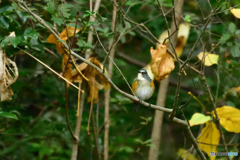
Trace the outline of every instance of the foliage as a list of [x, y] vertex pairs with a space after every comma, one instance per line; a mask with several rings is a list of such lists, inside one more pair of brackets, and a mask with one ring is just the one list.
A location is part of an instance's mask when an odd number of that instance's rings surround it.
[[[72, 138], [67, 126], [64, 104], [66, 102], [65, 83], [46, 68], [36, 61], [22, 52], [24, 49], [59, 73], [65, 72], [65, 63], [70, 60], [69, 71], [73, 72], [74, 68], [73, 61], [81, 65], [82, 61], [69, 59], [68, 50], [62, 48], [60, 42], [53, 37], [49, 31], [15, 3], [8, 1], [0, 1], [0, 38], [1, 48], [8, 57], [16, 62], [19, 72], [18, 80], [10, 86], [14, 94], [11, 101], [5, 101], [1, 102], [0, 119], [0, 151], [0, 159], [57, 159], [62, 160], [71, 158]], [[116, 48], [116, 57], [114, 61], [121, 70], [127, 81], [131, 83], [136, 76], [138, 71], [141, 67], [128, 61], [128, 57], [120, 58], [119, 53], [124, 53], [133, 59], [148, 64], [151, 59], [150, 48], [155, 45], [154, 40], [150, 35], [144, 32], [136, 24], [126, 20], [119, 10], [117, 17], [116, 33], [111, 31], [112, 15], [112, 3], [105, 1], [101, 2], [100, 10], [96, 13], [89, 10], [89, 1], [82, 0], [60, 1], [43, 0], [45, 1], [25, 1], [27, 6], [44, 20], [57, 34], [62, 35], [61, 39], [69, 44], [73, 50], [83, 57], [88, 49], [92, 49], [100, 69], [107, 68], [105, 60], [106, 54], [102, 47], [108, 48], [110, 38], [121, 36]], [[239, 82], [240, 65], [239, 61], [240, 53], [240, 27], [239, 14], [236, 9], [229, 8], [240, 4], [238, 0], [234, 0], [229, 3], [224, 1], [220, 3], [220, 8], [215, 14], [195, 49], [192, 56], [189, 60], [189, 64], [200, 70], [204, 69], [206, 80], [214, 96], [214, 101], [217, 107], [227, 106], [232, 108], [230, 113], [223, 112], [221, 108], [217, 108], [226, 142], [238, 143], [238, 146], [230, 146], [228, 151], [238, 151], [240, 137], [238, 133], [235, 137], [233, 132], [240, 127], [229, 126], [228, 120], [234, 119], [233, 114], [239, 112], [240, 101]], [[154, 110], [142, 106], [138, 113], [133, 112], [133, 103], [116, 91], [111, 89], [109, 154], [113, 155], [120, 143], [124, 142], [112, 159], [118, 160], [145, 159], [148, 155], [151, 140], [152, 118], [154, 114]], [[214, 135], [218, 130], [215, 126], [215, 119], [211, 100], [204, 85], [204, 82], [200, 75], [185, 66], [186, 76], [183, 74], [178, 107], [183, 106], [181, 110], [177, 110], [176, 117], [189, 119], [197, 113], [203, 113], [200, 117], [201, 124], [206, 122], [206, 126], [201, 130], [201, 125], [191, 127], [194, 136], [202, 138], [198, 134], [205, 130]], [[217, 1], [202, 1], [198, 4], [194, 1], [186, 1], [183, 10], [183, 19], [191, 25], [188, 39], [183, 37], [178, 46], [180, 51], [178, 55], [184, 60], [189, 59], [188, 55], [204, 27], [205, 19], [212, 9], [209, 4], [213, 7], [217, 6]], [[167, 28], [164, 18], [160, 13], [157, 1], [138, 1], [130, 0], [126, 2], [120, 1], [123, 10], [128, 13], [126, 17], [138, 23], [144, 23], [155, 37], [159, 37]], [[179, 156], [183, 159], [183, 153], [193, 145], [183, 132], [183, 128], [176, 124], [168, 121], [168, 115], [165, 113], [162, 131], [162, 140], [159, 154], [161, 159], [174, 160]], [[95, 88], [95, 94], [93, 108], [93, 114], [98, 131], [100, 151], [103, 152], [104, 96], [104, 90], [99, 90], [109, 85], [102, 80], [100, 75], [93, 76], [89, 75], [89, 79], [94, 77], [93, 81], [97, 81], [99, 86], [89, 86], [85, 93], [85, 102], [91, 101], [88, 95], [94, 95], [91, 88]], [[90, 127], [90, 135], [88, 135], [87, 126], [90, 109], [90, 103], [84, 103], [84, 106], [79, 143], [79, 159], [97, 159], [96, 148], [91, 124]], [[78, 93], [75, 88], [69, 86], [69, 118], [72, 129], [76, 124], [76, 118]], [[179, 67], [175, 61], [175, 68], [172, 72], [170, 78], [171, 82], [166, 101], [166, 108], [172, 108], [174, 101]], [[130, 93], [128, 86], [117, 69], [114, 67], [112, 81], [122, 90]], [[209, 66], [204, 63], [199, 63], [203, 56], [199, 60], [197, 55], [201, 53], [212, 53], [220, 58], [214, 58], [214, 65]], [[166, 11], [172, 8], [172, 0], [159, 0]], [[94, 33], [93, 43], [86, 42], [90, 31]], [[157, 91], [148, 102], [156, 104]], [[203, 142], [215, 144], [206, 135]], [[199, 101], [194, 100], [188, 93], [190, 89]], [[95, 13], [97, 17], [95, 22], [88, 21]], [[214, 151], [224, 151], [224, 146], [218, 146]], [[172, 19], [169, 13], [167, 20], [170, 24]], [[198, 101], [205, 105], [206, 111], [202, 108]], [[102, 44], [98, 43], [97, 32]], [[202, 149], [209, 155], [209, 149]], [[8, 36], [14, 31], [15, 36]], [[212, 118], [206, 114], [211, 112]], [[67, 32], [66, 28], [74, 32]], [[160, 85], [156, 82], [156, 88]], [[190, 157], [195, 156], [191, 152]], [[220, 138], [219, 144], [223, 143]], [[211, 124], [214, 128], [212, 132]]]

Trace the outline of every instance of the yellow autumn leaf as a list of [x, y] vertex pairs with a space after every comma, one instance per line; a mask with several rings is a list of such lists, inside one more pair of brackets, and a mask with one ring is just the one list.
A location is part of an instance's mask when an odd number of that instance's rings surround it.
[[99, 90], [102, 90], [103, 89], [103, 85], [99, 83], [97, 82], [99, 81], [96, 81], [95, 77], [87, 76], [88, 80], [89, 79], [88, 83], [89, 87], [89, 94], [87, 100], [88, 103], [92, 101], [93, 99], [93, 103], [97, 103]]
[[[67, 26], [67, 30], [66, 27], [60, 34], [60, 39], [65, 41], [69, 38], [67, 37], [72, 37], [74, 34], [74, 32], [75, 28], [73, 27]], [[47, 42], [50, 43], [54, 43], [56, 46], [57, 50], [60, 55], [63, 53], [63, 47], [61, 43], [57, 40], [53, 34], [50, 34], [48, 38], [47, 37]], [[80, 30], [81, 29], [76, 29], [75, 34], [79, 32]]]
[[177, 153], [182, 159], [187, 160], [198, 160], [192, 153], [188, 153], [190, 152], [184, 149], [179, 149], [177, 152]]
[[[210, 160], [215, 160], [216, 156], [210, 156], [210, 152], [217, 152], [216, 148], [219, 143], [220, 138], [220, 134], [219, 131], [216, 126], [212, 121], [208, 121], [207, 123], [206, 121], [206, 126], [202, 129], [201, 134], [198, 136], [197, 141], [203, 143], [199, 143], [199, 145], [200, 149], [206, 153], [210, 158]], [[215, 145], [210, 145], [213, 144]], [[204, 143], [206, 144], [203, 144]]]
[[[93, 68], [87, 64], [83, 62], [77, 66], [80, 71], [88, 78], [89, 94], [87, 100], [89, 102], [91, 102], [93, 99], [93, 103], [97, 103], [98, 98], [98, 94], [99, 90], [103, 89], [108, 90], [110, 87], [110, 85], [106, 79], [97, 71]], [[78, 73], [77, 69], [73, 69], [72, 71], [71, 69], [72, 81], [75, 82], [82, 82], [82, 78], [83, 77], [79, 76], [79, 71]], [[102, 70], [103, 70], [103, 65], [94, 57], [92, 57], [87, 60], [94, 64]], [[104, 72], [108, 77], [108, 71], [107, 73], [106, 67]]]
[[[186, 43], [189, 36], [190, 28], [190, 27], [189, 23], [182, 23], [179, 25], [179, 29], [177, 38], [177, 42], [176, 47], [175, 49], [178, 57], [180, 57], [182, 53], [184, 47]], [[168, 32], [167, 30], [165, 31], [161, 34], [159, 38], [159, 42], [162, 44], [167, 37], [168, 39]], [[164, 45], [168, 45], [167, 44], [169, 41], [170, 40], [166, 40]]]
[[196, 113], [194, 114], [193, 115], [189, 121], [189, 124], [191, 127], [195, 125], [203, 124], [212, 119], [211, 118], [210, 116], [205, 116], [204, 114], [198, 113]]
[[79, 32], [81, 30], [76, 28], [76, 32], [74, 27], [67, 26], [67, 28], [66, 28], [61, 32], [60, 37], [61, 39], [65, 41], [70, 37], [74, 36], [74, 32], [75, 30], [75, 34]]
[[232, 13], [235, 17], [240, 19], [240, 9], [238, 9], [230, 8], [231, 13]]
[[47, 37], [47, 42], [50, 43], [54, 43], [56, 46], [56, 48], [59, 54], [62, 55], [63, 51], [63, 47], [61, 43], [58, 41], [57, 40], [53, 34], [50, 34], [48, 38]]
[[210, 66], [214, 64], [218, 64], [218, 61], [219, 55], [214, 54], [206, 52], [200, 52], [197, 56], [199, 60], [201, 60], [206, 66]]
[[[62, 59], [62, 63], [63, 77], [70, 81], [71, 83], [72, 81], [72, 76], [71, 72], [72, 68], [71, 70], [72, 64], [71, 65], [68, 61], [69, 55], [65, 54], [64, 54]], [[67, 82], [67, 87], [69, 87], [69, 83], [67, 81], [66, 84]]]
[[163, 45], [161, 44], [157, 46], [156, 50], [151, 47], [150, 51], [152, 56], [151, 69], [151, 70], [154, 75], [156, 80], [159, 81], [164, 79], [167, 78], [170, 73], [175, 67], [173, 58], [166, 52], [166, 45]]
[[[220, 108], [218, 108], [216, 109], [218, 116], [220, 120], [220, 124], [228, 131], [231, 132], [240, 133], [240, 110], [236, 108], [229, 106], [224, 106]], [[214, 111], [212, 111], [211, 114], [215, 117]]]

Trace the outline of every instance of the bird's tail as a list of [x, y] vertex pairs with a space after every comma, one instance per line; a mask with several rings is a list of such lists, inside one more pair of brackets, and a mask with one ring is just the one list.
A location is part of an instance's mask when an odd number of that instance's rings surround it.
[[140, 103], [138, 102], [134, 102], [134, 109], [132, 109], [136, 112], [140, 111], [139, 110]]

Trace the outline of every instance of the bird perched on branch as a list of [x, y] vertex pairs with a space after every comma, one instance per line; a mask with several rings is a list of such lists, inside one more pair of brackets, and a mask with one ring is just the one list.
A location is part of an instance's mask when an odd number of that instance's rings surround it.
[[[152, 79], [149, 77], [147, 71], [144, 69], [140, 69], [138, 72], [137, 78], [134, 81], [132, 87], [132, 89], [135, 94], [140, 100], [140, 101], [149, 99], [151, 97], [155, 90], [155, 86]], [[139, 104], [140, 103], [136, 102], [135, 103], [134, 111], [138, 111], [139, 109]]]

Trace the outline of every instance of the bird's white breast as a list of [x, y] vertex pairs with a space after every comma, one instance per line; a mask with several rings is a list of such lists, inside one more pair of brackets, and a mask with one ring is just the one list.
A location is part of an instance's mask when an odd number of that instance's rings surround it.
[[135, 91], [136, 96], [140, 98], [142, 100], [146, 100], [150, 98], [152, 96], [153, 92], [153, 87], [151, 87], [150, 82], [146, 80], [143, 81], [139, 80], [138, 82], [138, 86]]

